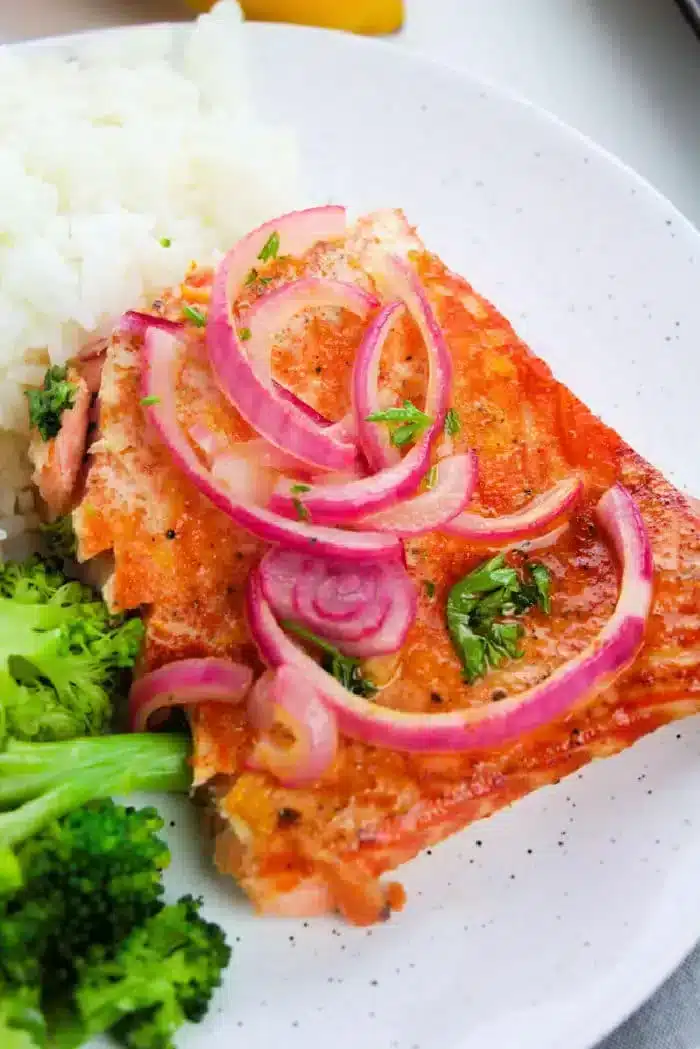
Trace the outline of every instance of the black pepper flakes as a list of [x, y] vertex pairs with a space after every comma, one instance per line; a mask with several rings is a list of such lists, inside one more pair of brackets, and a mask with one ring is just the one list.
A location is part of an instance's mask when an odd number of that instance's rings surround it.
[[319, 365], [315, 367], [315, 372], [318, 376], [319, 375], [322, 373], [322, 367]]
[[443, 697], [437, 692], [433, 691], [430, 695], [430, 699], [432, 703], [437, 704], [441, 704], [443, 701]]
[[174, 529], [171, 528], [166, 531], [165, 536], [168, 540], [172, 540], [176, 538], [176, 533]]
[[499, 688], [493, 691], [491, 695], [491, 699], [493, 702], [497, 702], [507, 698], [508, 693], [505, 689]]

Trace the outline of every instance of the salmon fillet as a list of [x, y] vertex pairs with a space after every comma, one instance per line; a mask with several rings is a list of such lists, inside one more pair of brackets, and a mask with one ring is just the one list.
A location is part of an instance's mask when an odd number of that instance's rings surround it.
[[[454, 361], [454, 404], [462, 421], [454, 451], [476, 449], [480, 481], [472, 509], [490, 516], [514, 511], [576, 470], [585, 480], [585, 496], [566, 530], [538, 556], [553, 576], [551, 615], [528, 612], [522, 659], [508, 662], [468, 687], [447, 633], [444, 611], [448, 589], [485, 556], [462, 539], [435, 534], [406, 543], [407, 564], [420, 589], [419, 613], [402, 650], [385, 670], [388, 682], [375, 701], [401, 710], [435, 712], [487, 704], [534, 685], [585, 647], [613, 611], [618, 588], [618, 570], [591, 513], [602, 492], [619, 480], [639, 504], [652, 544], [655, 563], [654, 603], [644, 645], [635, 663], [611, 687], [566, 717], [500, 749], [477, 753], [426, 755], [392, 752], [342, 738], [333, 767], [313, 787], [286, 789], [265, 773], [244, 769], [255, 738], [243, 710], [202, 703], [192, 713], [196, 783], [208, 785], [215, 814], [216, 862], [237, 879], [261, 912], [299, 915], [337, 909], [359, 925], [382, 919], [403, 902], [400, 887], [379, 885], [379, 877], [468, 824], [600, 757], [616, 753], [657, 727], [700, 710], [700, 528], [696, 509], [654, 469], [581, 404], [522, 343], [500, 313], [424, 247], [399, 211], [363, 218], [341, 244], [318, 245], [302, 260], [280, 258], [266, 272], [274, 283], [312, 273], [369, 283], [361, 267], [368, 254], [380, 246], [406, 258], [417, 271], [446, 336]], [[110, 550], [115, 563], [107, 594], [116, 608], [146, 607], [147, 632], [144, 665], [149, 668], [190, 655], [228, 654], [262, 670], [243, 615], [243, 584], [265, 548], [206, 501], [170, 463], [167, 452], [149, 430], [139, 403], [140, 339], [115, 334], [107, 353], [100, 395], [100, 441], [93, 446], [84, 497], [73, 516], [83, 560]], [[314, 311], [281, 335], [273, 353], [274, 375], [325, 415], [338, 420], [349, 408], [349, 374], [364, 325], [344, 312]], [[202, 331], [191, 328], [177, 381], [178, 413], [183, 426], [202, 421], [231, 441], [254, 436], [219, 392], [207, 362]], [[421, 403], [427, 366], [419, 336], [407, 319], [390, 338], [382, 361], [381, 382], [398, 396]], [[183, 299], [205, 309], [211, 273], [197, 270], [155, 307], [167, 316], [181, 318]]]

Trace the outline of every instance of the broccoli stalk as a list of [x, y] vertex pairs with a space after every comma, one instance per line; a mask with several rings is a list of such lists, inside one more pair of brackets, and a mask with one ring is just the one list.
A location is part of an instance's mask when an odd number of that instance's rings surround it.
[[140, 649], [144, 629], [140, 619], [113, 615], [91, 589], [68, 579], [56, 566], [35, 556], [22, 564], [10, 562], [0, 567], [0, 744], [5, 736], [22, 739], [57, 740], [102, 732], [113, 714], [110, 693], [118, 690], [122, 674], [132, 668]]
[[132, 734], [110, 736], [52, 743], [29, 743], [11, 740], [0, 756], [0, 808], [10, 810], [0, 812], [0, 887], [11, 888], [18, 880], [17, 861], [13, 850], [53, 820], [88, 802], [134, 791], [186, 792], [191, 785], [190, 744], [188, 737], [162, 734]]

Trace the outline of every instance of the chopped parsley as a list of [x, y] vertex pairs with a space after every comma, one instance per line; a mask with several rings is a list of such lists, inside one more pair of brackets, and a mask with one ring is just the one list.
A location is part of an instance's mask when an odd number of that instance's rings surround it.
[[171, 238], [167, 237], [161, 237], [159, 243], [164, 248], [168, 248], [171, 246], [172, 242]]
[[436, 591], [436, 584], [431, 580], [424, 580], [424, 586], [425, 592], [428, 598], [432, 599], [435, 595]]
[[432, 422], [431, 417], [418, 409], [406, 399], [401, 407], [394, 407], [369, 415], [366, 421], [386, 423], [389, 428], [391, 435], [391, 442], [394, 446], [400, 447], [416, 441]]
[[305, 493], [311, 490], [310, 486], [305, 484], [297, 483], [290, 488], [292, 494], [300, 494]]
[[198, 327], [204, 327], [206, 324], [206, 317], [201, 311], [194, 306], [188, 305], [184, 305], [182, 311], [185, 317]]
[[278, 231], [273, 231], [270, 235], [257, 257], [261, 262], [266, 262], [277, 257], [280, 245], [280, 237]]
[[505, 555], [500, 554], [482, 564], [452, 587], [448, 597], [446, 611], [448, 628], [453, 645], [462, 663], [465, 680], [470, 684], [486, 674], [489, 667], [498, 667], [507, 659], [518, 659], [524, 654], [518, 646], [525, 630], [515, 617], [521, 616], [533, 606], [538, 606], [547, 614], [551, 609], [551, 576], [546, 567], [539, 562], [526, 562], [522, 577], [515, 569], [505, 564]]
[[26, 391], [28, 403], [30, 425], [36, 428], [44, 441], [50, 440], [58, 435], [61, 427], [61, 418], [64, 411], [74, 406], [77, 385], [67, 380], [67, 366], [52, 366], [47, 369], [44, 377], [43, 386], [39, 389], [31, 389]]
[[319, 648], [322, 653], [321, 666], [347, 689], [355, 694], [365, 697], [370, 697], [375, 694], [377, 690], [376, 686], [362, 675], [361, 665], [359, 660], [346, 656], [332, 644], [323, 638], [313, 633], [294, 621], [284, 620], [280, 623], [284, 629]]
[[444, 428], [446, 435], [452, 437], [459, 433], [461, 429], [461, 422], [458, 414], [454, 408], [450, 408], [446, 414]]
[[245, 286], [249, 287], [256, 283], [256, 282], [264, 286], [271, 282], [272, 278], [268, 277], [261, 277], [257, 269], [253, 267], [249, 272], [245, 280]]
[[142, 406], [147, 407], [156, 405], [160, 404], [161, 400], [159, 396], [155, 395], [151, 395], [141, 398], [140, 403]]
[[239, 329], [238, 334], [241, 341], [248, 341], [251, 337], [251, 331], [249, 327], [244, 327]]
[[295, 496], [292, 500], [295, 510], [300, 521], [306, 521], [310, 520], [310, 512], [299, 497]]

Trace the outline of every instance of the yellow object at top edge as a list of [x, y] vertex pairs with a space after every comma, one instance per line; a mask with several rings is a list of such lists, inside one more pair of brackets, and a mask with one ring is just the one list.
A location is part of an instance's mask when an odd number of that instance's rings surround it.
[[[403, 20], [403, 0], [240, 0], [241, 6], [247, 18], [253, 20], [280, 22], [290, 22], [365, 34], [381, 34], [394, 32], [401, 27]], [[210, 10], [215, 0], [188, 0], [191, 7], [200, 12]]]

